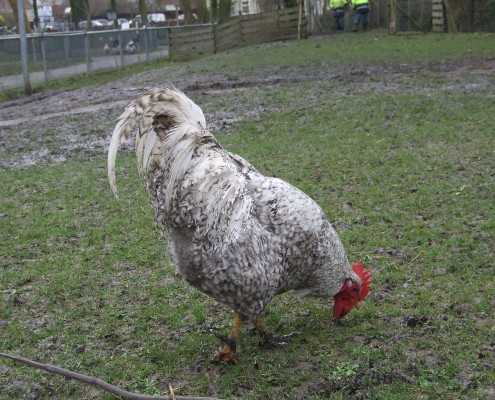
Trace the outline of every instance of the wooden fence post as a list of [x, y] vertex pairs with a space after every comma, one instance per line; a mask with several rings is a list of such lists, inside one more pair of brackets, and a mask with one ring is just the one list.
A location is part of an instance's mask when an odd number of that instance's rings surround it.
[[396, 0], [389, 0], [388, 5], [389, 26], [389, 34], [393, 34], [397, 33], [397, 7]]
[[302, 39], [301, 33], [302, 15], [303, 6], [304, 0], [299, 0], [299, 11], [298, 28], [298, 37], [297, 35], [298, 40]]

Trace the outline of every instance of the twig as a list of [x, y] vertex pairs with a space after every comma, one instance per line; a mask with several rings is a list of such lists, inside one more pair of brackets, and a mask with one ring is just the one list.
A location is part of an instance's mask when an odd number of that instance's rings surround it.
[[280, 115], [279, 117], [289, 115], [289, 114], [304, 110], [317, 107], [317, 106], [321, 106], [326, 104], [326, 102], [320, 102], [322, 103], [311, 104], [307, 106], [302, 107], [288, 111]]
[[414, 257], [407, 265], [406, 268], [413, 264], [424, 252], [425, 251], [422, 251]]
[[176, 400], [176, 399], [172, 385], [171, 386], [170, 382], [168, 386], [171, 397], [171, 400]]
[[201, 397], [175, 396], [171, 390], [172, 397], [166, 396], [157, 396], [138, 394], [132, 393], [110, 384], [98, 378], [81, 374], [62, 368], [48, 364], [42, 364], [26, 358], [3, 353], [0, 353], [0, 356], [22, 363], [31, 367], [43, 370], [53, 374], [58, 374], [70, 379], [89, 384], [97, 387], [105, 391], [125, 399], [134, 400], [216, 400], [220, 400], [212, 397]]

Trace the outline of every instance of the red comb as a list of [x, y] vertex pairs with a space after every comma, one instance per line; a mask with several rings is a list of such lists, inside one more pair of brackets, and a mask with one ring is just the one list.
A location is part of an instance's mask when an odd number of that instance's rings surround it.
[[361, 280], [362, 284], [362, 287], [360, 295], [360, 299], [363, 300], [367, 295], [369, 291], [369, 285], [371, 281], [371, 274], [369, 270], [365, 270], [363, 263], [359, 262], [356, 262], [353, 266], [352, 268], [354, 272], [358, 275]]

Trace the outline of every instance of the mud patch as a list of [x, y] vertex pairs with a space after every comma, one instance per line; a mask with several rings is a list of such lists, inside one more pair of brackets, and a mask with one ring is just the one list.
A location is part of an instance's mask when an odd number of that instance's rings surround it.
[[[256, 75], [227, 73], [208, 75], [187, 74], [180, 68], [167, 70], [167, 81], [163, 81], [163, 70], [143, 72], [116, 82], [74, 90], [41, 92], [27, 98], [3, 102], [0, 111], [0, 169], [20, 168], [43, 163], [58, 163], [83, 155], [100, 154], [106, 152], [116, 118], [133, 99], [150, 88], [172, 83], [187, 94], [203, 108], [211, 132], [228, 132], [232, 125], [242, 120], [257, 121], [264, 113], [283, 112], [297, 109], [318, 100], [318, 95], [308, 90], [307, 97], [287, 99], [288, 103], [282, 105], [263, 95], [261, 90], [282, 85], [300, 85], [310, 83], [335, 93], [345, 95], [355, 86], [370, 92], [396, 92], [411, 91], [428, 93], [436, 88], [412, 85], [409, 78], [415, 75], [424, 74], [449, 78], [448, 88], [463, 90], [481, 90], [491, 84], [490, 78], [495, 72], [495, 60], [471, 61], [453, 63], [363, 67], [359, 68], [337, 68], [326, 65], [264, 68], [256, 71]], [[241, 102], [235, 94], [244, 91], [250, 102]], [[220, 101], [226, 105], [219, 110], [218, 106], [211, 106]], [[74, 125], [74, 119], [77, 115], [80, 123]], [[476, 68], [477, 74], [471, 72]]]

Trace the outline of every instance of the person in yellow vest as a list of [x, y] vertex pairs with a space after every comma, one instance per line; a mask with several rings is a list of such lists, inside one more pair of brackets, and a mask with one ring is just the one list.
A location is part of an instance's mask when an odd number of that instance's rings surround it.
[[355, 14], [353, 28], [353, 32], [357, 32], [360, 24], [362, 20], [363, 26], [363, 31], [367, 30], [368, 22], [368, 16], [370, 9], [369, 0], [352, 0], [352, 6], [355, 11]]
[[339, 31], [343, 31], [344, 29], [344, 23], [345, 11], [347, 4], [347, 0], [330, 0], [329, 6], [332, 9], [338, 32]]

